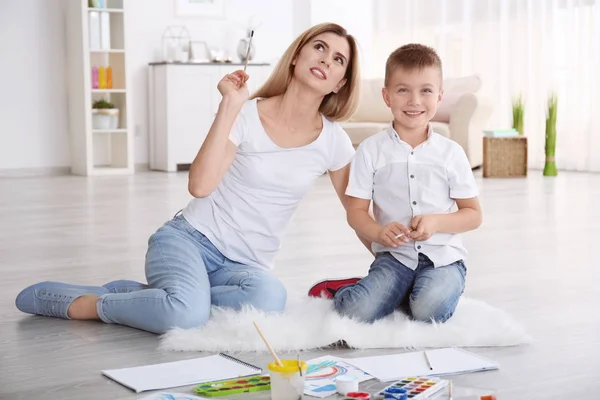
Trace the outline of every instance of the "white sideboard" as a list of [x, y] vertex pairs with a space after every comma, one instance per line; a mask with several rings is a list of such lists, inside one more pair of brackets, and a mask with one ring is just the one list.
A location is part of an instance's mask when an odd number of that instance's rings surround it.
[[[170, 172], [187, 169], [193, 161], [205, 138], [215, 117], [221, 98], [216, 85], [224, 75], [243, 68], [241, 64], [191, 63], [172, 63], [161, 62], [149, 64], [149, 89], [148, 109], [149, 143], [149, 169]], [[273, 67], [268, 64], [249, 64], [246, 71], [250, 76], [248, 85], [251, 95], [267, 79]]]

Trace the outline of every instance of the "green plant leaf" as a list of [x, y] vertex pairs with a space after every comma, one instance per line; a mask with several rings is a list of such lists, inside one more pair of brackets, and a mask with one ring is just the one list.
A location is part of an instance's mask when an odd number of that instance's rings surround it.
[[522, 99], [522, 95], [518, 95], [520, 96], [512, 102], [512, 109], [513, 123], [512, 127], [517, 131], [518, 131], [520, 135], [524, 135], [524, 113], [525, 113], [523, 100]]
[[102, 99], [100, 99], [93, 102], [92, 107], [94, 109], [113, 109], [115, 108], [113, 103], [106, 101], [108, 100]]

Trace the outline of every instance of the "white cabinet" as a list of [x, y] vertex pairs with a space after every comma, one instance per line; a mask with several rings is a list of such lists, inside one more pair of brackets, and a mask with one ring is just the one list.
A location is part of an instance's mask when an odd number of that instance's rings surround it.
[[[221, 64], [169, 63], [150, 63], [149, 74], [149, 164], [151, 170], [173, 171], [186, 170], [193, 161], [205, 138], [217, 112], [221, 97], [217, 89], [218, 82], [225, 74], [244, 68], [241, 64]], [[249, 77], [248, 86], [251, 94], [263, 84], [273, 68], [267, 64], [254, 64], [247, 67]]]

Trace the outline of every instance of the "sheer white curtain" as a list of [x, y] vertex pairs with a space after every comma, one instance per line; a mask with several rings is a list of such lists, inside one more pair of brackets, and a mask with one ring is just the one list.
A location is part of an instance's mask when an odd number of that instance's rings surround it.
[[525, 102], [525, 133], [529, 141], [529, 158], [531, 167], [542, 168], [544, 163], [545, 114], [548, 94], [555, 91], [559, 100], [558, 110], [556, 162], [559, 169], [586, 171], [600, 171], [600, 45], [600, 0], [372, 0], [372, 20], [362, 22], [372, 26], [370, 49], [372, 55], [366, 76], [383, 76], [385, 59], [392, 50], [407, 42], [420, 42], [435, 47], [442, 58], [445, 77], [479, 74], [483, 81], [482, 94], [491, 100], [495, 109], [487, 128], [506, 128], [511, 126], [511, 99], [521, 94]]

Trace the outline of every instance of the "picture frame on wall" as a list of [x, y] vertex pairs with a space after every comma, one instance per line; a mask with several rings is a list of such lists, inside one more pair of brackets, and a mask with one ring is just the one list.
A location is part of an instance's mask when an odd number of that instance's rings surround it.
[[178, 17], [195, 17], [218, 18], [222, 18], [224, 14], [224, 0], [174, 0], [175, 4], [175, 15]]

